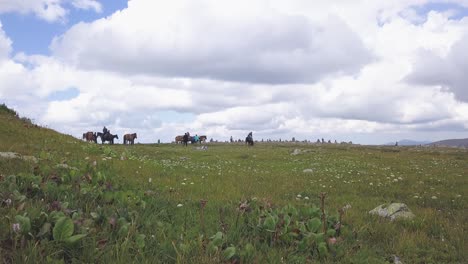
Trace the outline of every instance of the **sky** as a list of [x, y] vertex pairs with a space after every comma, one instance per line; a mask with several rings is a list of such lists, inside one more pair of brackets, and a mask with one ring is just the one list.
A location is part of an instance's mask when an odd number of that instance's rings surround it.
[[452, 138], [468, 138], [468, 0], [315, 0], [248, 0], [229, 1], [221, 0], [128, 0], [0, 0], [0, 101], [36, 123], [79, 138], [85, 131], [102, 131], [103, 125], [116, 134], [138, 133], [138, 143], [171, 142], [175, 136], [188, 132], [221, 141], [246, 137], [251, 130], [255, 139], [288, 140], [292, 138], [315, 141], [319, 138], [363, 144], [381, 144], [406, 139], [421, 141], [434, 141]]

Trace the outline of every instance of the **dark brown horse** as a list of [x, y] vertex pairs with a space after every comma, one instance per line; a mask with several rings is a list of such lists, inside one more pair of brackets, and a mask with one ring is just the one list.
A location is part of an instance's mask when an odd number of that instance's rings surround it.
[[88, 142], [92, 142], [97, 143], [97, 135], [94, 133], [89, 131], [85, 133], [83, 133], [83, 139], [87, 141]]
[[114, 135], [110, 133], [103, 134], [102, 132], [97, 132], [97, 137], [101, 137], [102, 144], [106, 143], [105, 142], [105, 141], [109, 141], [109, 144], [114, 144], [114, 140], [115, 138], [118, 139], [118, 135]]
[[137, 134], [135, 133], [131, 133], [133, 134], [125, 134], [123, 138], [123, 144], [127, 144], [128, 143], [132, 145], [134, 144], [134, 140], [137, 138]]

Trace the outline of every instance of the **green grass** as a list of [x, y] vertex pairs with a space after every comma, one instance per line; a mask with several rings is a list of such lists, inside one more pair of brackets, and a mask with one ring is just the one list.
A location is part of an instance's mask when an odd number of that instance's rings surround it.
[[[253, 147], [237, 144], [208, 144], [208, 150], [204, 151], [172, 144], [123, 146], [95, 145], [33, 125], [29, 120], [17, 118], [7, 107], [0, 107], [0, 152], [9, 151], [38, 158], [38, 162], [0, 158], [0, 257], [6, 263], [38, 262], [197, 263], [241, 262], [246, 263], [306, 263], [315, 261], [349, 263], [388, 263], [395, 254], [405, 263], [464, 263], [467, 259], [466, 231], [468, 227], [467, 200], [468, 151], [461, 149], [393, 147], [374, 147], [343, 145], [312, 145], [299, 143], [257, 144]], [[319, 209], [321, 192], [326, 193], [325, 208], [330, 229], [336, 222], [338, 210], [349, 203], [350, 208], [343, 217], [343, 228], [336, 244], [319, 244], [332, 234], [321, 238], [320, 231], [307, 226], [308, 221], [319, 217], [310, 212]], [[413, 220], [390, 221], [372, 216], [366, 212], [381, 204], [393, 201], [406, 203], [416, 216]], [[59, 218], [73, 219], [72, 235], [86, 235], [73, 243], [57, 236]], [[23, 216], [31, 221], [29, 230], [14, 231], [13, 227]], [[251, 211], [239, 211], [239, 204], [247, 201]], [[283, 223], [287, 214], [293, 219], [288, 230]], [[207, 200], [202, 222], [200, 200]], [[295, 148], [303, 150], [300, 155], [290, 155]], [[65, 164], [76, 169], [59, 168], [56, 164]], [[276, 223], [270, 231], [267, 227], [270, 220]], [[320, 245], [325, 245], [326, 253], [319, 253]], [[312, 169], [313, 173], [304, 173], [303, 169]], [[222, 237], [214, 236], [221, 231]]]

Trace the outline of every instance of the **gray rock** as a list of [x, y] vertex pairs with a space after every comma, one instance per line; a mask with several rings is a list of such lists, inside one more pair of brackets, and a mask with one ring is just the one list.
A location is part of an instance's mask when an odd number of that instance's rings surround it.
[[0, 158], [11, 159], [16, 159], [14, 158], [20, 159], [31, 162], [37, 163], [38, 161], [36, 157], [32, 156], [23, 156], [20, 154], [13, 152], [0, 152]]
[[11, 152], [0, 152], [0, 156], [1, 158], [10, 159], [19, 158], [19, 155], [17, 153]]
[[393, 221], [393, 220], [398, 219], [411, 219], [415, 217], [415, 216], [407, 206], [403, 203], [393, 203], [389, 204], [384, 204], [380, 205], [369, 212], [369, 214], [372, 214], [387, 218], [388, 218]]
[[72, 170], [79, 170], [75, 167], [73, 167], [66, 164], [58, 164], [57, 163], [56, 168], [60, 168]]
[[298, 155], [302, 153], [303, 152], [299, 149], [294, 149], [294, 151], [290, 154], [293, 155]]

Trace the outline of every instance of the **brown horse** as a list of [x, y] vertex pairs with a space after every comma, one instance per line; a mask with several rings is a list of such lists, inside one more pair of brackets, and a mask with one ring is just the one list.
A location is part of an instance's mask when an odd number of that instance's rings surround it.
[[183, 142], [183, 138], [184, 136], [183, 135], [179, 135], [175, 137], [175, 142], [177, 145], [180, 141], [181, 144]]
[[89, 131], [85, 133], [83, 133], [83, 139], [84, 139], [88, 142], [92, 142], [97, 143], [97, 135], [94, 133]]
[[132, 145], [134, 144], [134, 141], [136, 137], [137, 139], [137, 134], [135, 133], [131, 133], [133, 134], [125, 134], [123, 138], [123, 144], [127, 144], [128, 143]]

